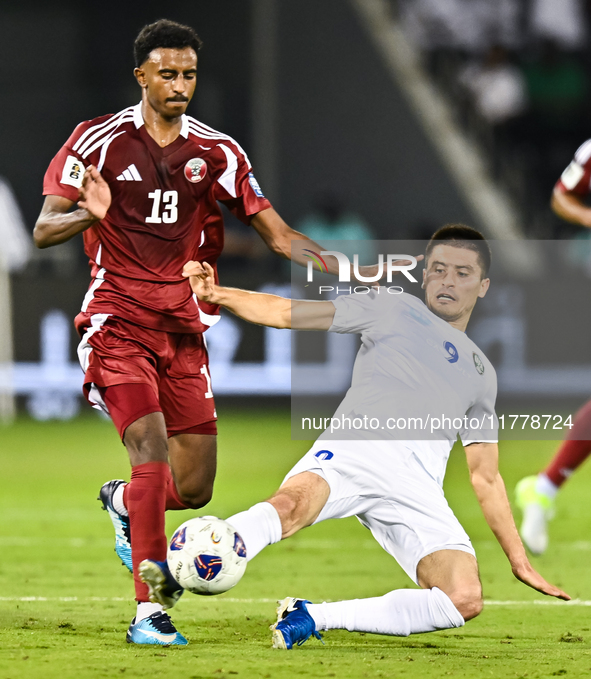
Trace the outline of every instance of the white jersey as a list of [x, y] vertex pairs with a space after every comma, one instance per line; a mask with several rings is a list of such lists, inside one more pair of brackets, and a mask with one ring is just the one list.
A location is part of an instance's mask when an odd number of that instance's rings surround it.
[[343, 439], [364, 440], [378, 439], [383, 442], [402, 443], [412, 449], [431, 476], [442, 483], [449, 454], [459, 434], [464, 445], [476, 442], [496, 442], [498, 426], [494, 408], [497, 390], [496, 374], [493, 366], [466, 334], [432, 313], [421, 300], [409, 294], [389, 294], [384, 287], [364, 295], [358, 294], [340, 296], [333, 302], [336, 309], [331, 331], [341, 333], [360, 333], [362, 345], [355, 361], [351, 386], [333, 417], [334, 424], [319, 437], [325, 440]]

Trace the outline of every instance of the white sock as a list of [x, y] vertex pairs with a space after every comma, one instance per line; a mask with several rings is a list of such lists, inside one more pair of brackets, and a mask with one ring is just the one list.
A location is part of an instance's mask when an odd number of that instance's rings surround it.
[[537, 475], [536, 490], [541, 494], [545, 495], [551, 499], [554, 499], [559, 489], [543, 472]]
[[124, 504], [123, 497], [124, 490], [127, 484], [121, 483], [116, 489], [113, 494], [112, 503], [113, 501], [113, 508], [120, 514], [124, 516], [128, 516], [128, 511]]
[[138, 602], [136, 616], [135, 621], [136, 623], [148, 617], [154, 613], [164, 611], [163, 607], [159, 604], [150, 602]]
[[281, 540], [282, 528], [279, 516], [275, 508], [269, 502], [261, 502], [246, 510], [230, 517], [227, 520], [241, 536], [245, 544], [247, 553], [247, 561], [251, 560], [264, 548]]
[[448, 596], [437, 588], [418, 590], [395, 590], [381, 597], [354, 600], [331, 603], [307, 604], [307, 609], [315, 622], [317, 632], [332, 629], [338, 629], [396, 636], [401, 636], [463, 626], [465, 621]]

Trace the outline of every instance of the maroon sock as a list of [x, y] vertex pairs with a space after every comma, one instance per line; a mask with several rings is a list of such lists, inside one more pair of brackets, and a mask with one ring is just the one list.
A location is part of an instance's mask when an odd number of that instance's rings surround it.
[[124, 501], [129, 512], [131, 537], [133, 570], [136, 598], [138, 602], [149, 602], [148, 588], [139, 578], [138, 566], [144, 559], [165, 560], [167, 552], [167, 542], [165, 532], [165, 511], [167, 474], [170, 474], [168, 464], [164, 462], [151, 462], [132, 467], [131, 479], [124, 492]]
[[[169, 468], [168, 469], [168, 474], [166, 484], [166, 499], [165, 510], [176, 510], [191, 509], [189, 505], [184, 503], [177, 491], [175, 483]], [[127, 501], [128, 484], [126, 484], [123, 493], [123, 501], [126, 508], [127, 508]]]
[[557, 453], [544, 471], [545, 475], [557, 486], [561, 486], [569, 477], [587, 458], [591, 452], [591, 401], [588, 401], [577, 413], [573, 422], [573, 427], [569, 431], [567, 438], [560, 447]]
[[559, 487], [567, 480], [577, 467], [585, 461], [591, 452], [591, 440], [566, 440], [561, 446], [559, 450], [543, 473], [549, 478], [552, 483]]
[[166, 488], [166, 510], [178, 510], [187, 509], [191, 507], [184, 503], [179, 496], [173, 476], [169, 467]]

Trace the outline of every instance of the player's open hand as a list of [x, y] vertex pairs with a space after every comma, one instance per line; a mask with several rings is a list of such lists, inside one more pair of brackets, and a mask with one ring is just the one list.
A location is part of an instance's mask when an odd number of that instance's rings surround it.
[[513, 575], [519, 580], [530, 587], [544, 594], [568, 601], [572, 598], [563, 591], [547, 582], [528, 562], [525, 564], [513, 567]]
[[189, 261], [184, 266], [182, 275], [189, 278], [190, 285], [197, 298], [207, 302], [212, 301], [215, 291], [215, 276], [213, 268], [206, 262], [201, 263], [196, 261]]
[[92, 164], [86, 170], [83, 178], [82, 185], [79, 190], [79, 196], [78, 203], [79, 207], [85, 209], [94, 217], [98, 220], [104, 219], [111, 203], [111, 194], [109, 186], [100, 173]]

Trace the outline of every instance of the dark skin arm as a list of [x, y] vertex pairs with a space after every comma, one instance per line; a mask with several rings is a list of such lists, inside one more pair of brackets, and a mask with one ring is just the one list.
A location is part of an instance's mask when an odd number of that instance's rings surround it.
[[[286, 259], [291, 259], [302, 266], [306, 266], [309, 260], [305, 255], [304, 250], [307, 249], [320, 253], [324, 248], [308, 238], [306, 235], [291, 229], [273, 208], [269, 208], [258, 213], [252, 217], [251, 224], [271, 251]], [[337, 275], [339, 270], [336, 258], [331, 256], [325, 256], [329, 273]], [[373, 275], [376, 271], [376, 265], [360, 267], [360, 274], [366, 276]], [[416, 260], [422, 260], [423, 256], [419, 255]], [[352, 270], [352, 279], [354, 279]]]
[[33, 234], [35, 245], [42, 249], [63, 243], [89, 228], [98, 221], [104, 218], [111, 203], [111, 196], [109, 187], [95, 167], [89, 166], [85, 173], [79, 193], [78, 209], [71, 211], [75, 203], [64, 197], [52, 195], [46, 196], [42, 209], [35, 226]]
[[[305, 235], [290, 228], [287, 224], [273, 208], [268, 208], [254, 215], [251, 221], [251, 225], [256, 231], [271, 251], [286, 259], [291, 259], [301, 265], [306, 265], [308, 260], [302, 252], [305, 248], [319, 252], [325, 248], [312, 241]], [[333, 274], [338, 272], [337, 262], [330, 257], [331, 262], [334, 266]]]
[[585, 205], [581, 197], [574, 193], [562, 190], [561, 188], [555, 187], [552, 196], [551, 207], [555, 214], [565, 220], [591, 229], [591, 208]]

